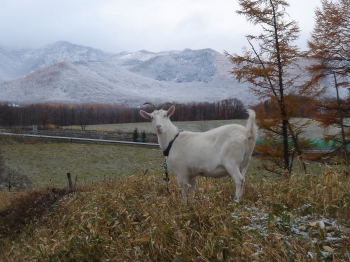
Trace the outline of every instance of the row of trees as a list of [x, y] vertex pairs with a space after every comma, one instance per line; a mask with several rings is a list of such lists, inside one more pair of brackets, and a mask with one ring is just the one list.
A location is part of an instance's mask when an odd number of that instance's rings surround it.
[[[316, 24], [308, 43], [309, 49], [306, 53], [300, 50], [294, 43], [299, 37], [300, 30], [296, 21], [292, 20], [286, 11], [289, 5], [286, 0], [238, 0], [240, 8], [237, 13], [246, 17], [247, 21], [255, 25], [260, 25], [262, 32], [258, 35], [246, 35], [249, 47], [244, 47], [241, 55], [225, 53], [233, 65], [232, 73], [238, 81], [250, 84], [250, 90], [263, 101], [268, 101], [268, 110], [266, 110], [266, 104], [259, 107], [260, 111], [257, 115], [258, 126], [263, 130], [263, 142], [256, 145], [263, 159], [262, 166], [269, 171], [290, 176], [295, 152], [302, 162], [303, 149], [308, 145], [308, 141], [299, 141], [298, 136], [307, 122], [294, 122], [290, 120], [305, 110], [306, 98], [311, 98], [318, 107], [318, 119], [326, 125], [339, 122], [343, 131], [342, 146], [346, 156], [346, 146], [349, 142], [349, 129], [346, 134], [343, 118], [350, 116], [343, 102], [350, 99], [343, 99], [339, 97], [321, 100], [320, 96], [325, 89], [321, 84], [322, 80], [332, 74], [334, 78], [334, 85], [338, 93], [338, 88], [348, 85], [350, 70], [350, 0], [341, 0], [335, 1], [321, 0], [322, 7], [315, 10]], [[326, 123], [325, 114], [333, 115], [333, 121]], [[300, 60], [310, 64], [301, 68]], [[330, 101], [336, 101], [332, 108], [328, 108]], [[334, 109], [338, 113], [336, 118], [334, 114]], [[339, 79], [343, 80], [340, 84]]]
[[[140, 108], [116, 105], [96, 104], [82, 104], [78, 105], [64, 104], [36, 104], [17, 106], [7, 103], [2, 103], [0, 106], [0, 125], [9, 127], [14, 126], [28, 126], [37, 125], [43, 127], [50, 125], [59, 126], [79, 125], [84, 129], [86, 125], [97, 124], [129, 123], [146, 121], [140, 116], [139, 112]], [[219, 119], [240, 119], [246, 117], [245, 108], [244, 104], [239, 99], [231, 98], [218, 102], [205, 102], [178, 104], [175, 103], [176, 109], [176, 113], [171, 119], [175, 121], [194, 121]]]

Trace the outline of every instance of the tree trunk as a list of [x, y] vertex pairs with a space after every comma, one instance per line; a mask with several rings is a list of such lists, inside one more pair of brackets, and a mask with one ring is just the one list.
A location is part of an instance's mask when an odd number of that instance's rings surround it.
[[282, 123], [283, 149], [284, 163], [284, 171], [286, 171], [287, 170], [290, 174], [289, 165], [289, 156], [288, 135], [288, 123], [287, 116], [285, 108], [284, 94], [283, 75], [283, 70], [281, 60], [280, 46], [278, 32], [276, 17], [275, 8], [271, 0], [270, 3], [273, 11], [274, 27], [274, 34], [276, 50], [276, 55], [278, 67], [279, 90], [280, 95], [279, 102], [279, 103], [281, 111]]
[[347, 146], [345, 135], [344, 127], [343, 122], [343, 113], [339, 96], [338, 85], [335, 73], [333, 73], [334, 77], [336, 92], [338, 109], [339, 111], [339, 118], [341, 131], [342, 139], [342, 144], [341, 151], [344, 151], [345, 163], [346, 166], [348, 166], [347, 150], [346, 146]]

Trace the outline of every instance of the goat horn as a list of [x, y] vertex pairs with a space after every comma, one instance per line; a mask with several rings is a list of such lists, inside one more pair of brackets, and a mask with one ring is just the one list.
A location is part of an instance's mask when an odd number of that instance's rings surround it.
[[146, 102], [142, 105], [147, 105], [147, 104], [151, 106], [153, 110], [156, 110], [156, 106], [152, 103], [150, 102]]
[[173, 105], [173, 103], [167, 102], [163, 103], [160, 107], [161, 109], [165, 109], [163, 107], [167, 105]]

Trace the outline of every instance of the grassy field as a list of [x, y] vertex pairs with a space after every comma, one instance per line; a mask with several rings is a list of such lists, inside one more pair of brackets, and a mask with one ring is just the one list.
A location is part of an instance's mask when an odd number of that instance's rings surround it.
[[[148, 174], [161, 176], [163, 172], [162, 164], [164, 160], [160, 149], [155, 147], [135, 146], [116, 144], [105, 144], [58, 141], [38, 138], [22, 137], [12, 137], [0, 136], [2, 143], [0, 149], [6, 165], [28, 175], [32, 182], [33, 188], [44, 188], [49, 186], [62, 187], [67, 186], [67, 172], [71, 173], [73, 179], [77, 179], [78, 184], [83, 185], [97, 183], [101, 182], [106, 179], [118, 179], [119, 175], [131, 174], [140, 175], [147, 171]], [[258, 164], [257, 160], [253, 158], [247, 172], [259, 176], [269, 176], [272, 175], [256, 168]], [[319, 170], [320, 165], [312, 163], [310, 167], [313, 170]]]
[[[236, 120], [222, 120], [200, 121], [186, 121], [172, 122], [177, 126], [179, 130], [198, 131], [206, 131], [217, 127], [222, 125], [235, 123], [245, 125], [246, 120], [240, 120], [234, 119]], [[101, 131], [108, 131], [133, 132], [136, 127], [140, 131], [144, 130], [148, 133], [150, 132], [154, 132], [153, 128], [150, 122], [142, 122], [140, 123], [130, 123], [116, 124], [94, 125], [90, 125], [86, 126], [86, 130]], [[81, 126], [68, 126], [63, 129], [81, 130]]]
[[[221, 120], [199, 121], [185, 121], [173, 122], [175, 126], [177, 126], [180, 131], [187, 130], [185, 131], [201, 132], [206, 131], [223, 125], [235, 123], [234, 124], [246, 125], [246, 120], [236, 119], [232, 120]], [[141, 123], [132, 123], [116, 124], [94, 125], [90, 125], [86, 126], [86, 130], [98, 131], [117, 132], [133, 132], [136, 127], [141, 133], [143, 130], [147, 133], [154, 132], [152, 125], [148, 122], [143, 122]], [[338, 128], [330, 127], [326, 130], [319, 127], [317, 121], [310, 121], [310, 123], [306, 128], [305, 126], [304, 133], [300, 136], [310, 139], [322, 139], [325, 132], [328, 134], [334, 134], [340, 131]], [[297, 118], [292, 121], [302, 124], [309, 120], [309, 119]], [[63, 129], [81, 130], [81, 126], [67, 126]]]
[[[254, 158], [247, 172], [242, 203], [235, 203], [233, 199], [235, 188], [234, 184], [229, 178], [217, 180], [200, 178], [194, 199], [187, 205], [182, 204], [179, 190], [173, 175], [168, 186], [163, 182], [162, 155], [160, 149], [131, 146], [58, 142], [44, 139], [0, 137], [2, 153], [7, 165], [30, 175], [37, 189], [22, 195], [8, 195], [0, 211], [0, 261], [215, 261], [350, 261], [350, 178], [342, 175], [339, 167], [309, 163], [311, 175], [303, 175], [295, 172], [290, 180], [267, 175], [257, 168], [257, 162]], [[76, 192], [62, 191], [56, 187], [66, 187], [66, 172], [78, 177]], [[5, 193], [1, 192], [1, 200], [5, 199]]]
[[103, 144], [58, 142], [50, 140], [45, 140], [38, 138], [14, 138], [2, 137], [3, 144], [0, 148], [7, 166], [14, 168], [23, 173], [29, 175], [34, 187], [39, 188], [50, 186], [62, 187], [67, 185], [66, 175], [69, 171], [73, 178], [77, 177], [79, 184], [83, 184], [101, 182], [106, 178], [112, 178], [114, 179], [123, 174], [143, 174], [147, 169], [150, 174], [154, 172], [161, 173], [162, 171], [161, 164], [163, 160], [160, 149], [152, 147], [145, 147]]
[[[135, 175], [121, 176], [119, 181], [109, 181], [91, 186], [86, 186], [78, 191], [57, 198], [53, 190], [45, 190], [39, 195], [30, 195], [22, 200], [18, 199], [4, 212], [0, 212], [0, 261], [192, 261], [350, 261], [350, 181], [328, 167], [320, 176], [293, 176], [291, 180], [279, 179], [263, 179], [248, 175], [246, 180], [243, 203], [239, 204], [233, 201], [235, 186], [229, 179], [216, 180], [200, 178], [195, 198], [187, 205], [182, 204], [179, 190], [173, 178], [169, 184], [169, 191], [158, 175]], [[10, 233], [2, 228], [17, 228]], [[18, 218], [15, 225], [11, 222], [14, 217]], [[31, 204], [41, 200], [40, 206]], [[18, 219], [30, 215], [30, 219]], [[41, 199], [48, 199], [49, 205]], [[38, 208], [46, 205], [43, 211]]]

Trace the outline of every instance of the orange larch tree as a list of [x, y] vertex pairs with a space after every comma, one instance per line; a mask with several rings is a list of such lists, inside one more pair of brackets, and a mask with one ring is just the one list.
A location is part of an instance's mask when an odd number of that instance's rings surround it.
[[313, 63], [308, 69], [315, 79], [320, 82], [326, 78], [330, 80], [330, 86], [334, 86], [336, 92], [334, 97], [327, 97], [321, 100], [317, 103], [318, 109], [317, 119], [323, 127], [335, 126], [340, 128], [339, 134], [324, 137], [328, 140], [340, 141], [340, 147], [335, 146], [335, 150], [343, 152], [346, 166], [349, 164], [347, 149], [347, 145], [350, 144], [350, 123], [346, 124], [345, 119], [350, 117], [349, 96], [343, 98], [339, 94], [339, 88], [350, 87], [350, 0], [341, 0], [335, 1], [321, 0], [322, 7], [315, 10], [315, 26], [312, 32], [310, 40], [308, 42], [309, 50], [309, 54], [312, 59]]
[[247, 21], [255, 25], [261, 25], [262, 33], [256, 36], [246, 35], [250, 48], [243, 47], [243, 55], [225, 53], [233, 64], [232, 73], [238, 81], [248, 83], [251, 91], [263, 101], [268, 100], [269, 104], [269, 111], [257, 112], [257, 121], [259, 126], [263, 131], [262, 142], [258, 143], [257, 148], [260, 152], [260, 156], [266, 161], [262, 161], [263, 167], [271, 172], [291, 174], [291, 158], [295, 151], [301, 159], [302, 153], [302, 147], [298, 138], [298, 134], [302, 133], [302, 128], [306, 123], [291, 121], [303, 105], [306, 100], [301, 98], [316, 97], [320, 92], [319, 85], [307, 76], [302, 67], [304, 54], [293, 42], [299, 38], [300, 29], [294, 20], [288, 20], [286, 9], [289, 5], [285, 0], [239, 0], [240, 9], [237, 13], [246, 17]]

